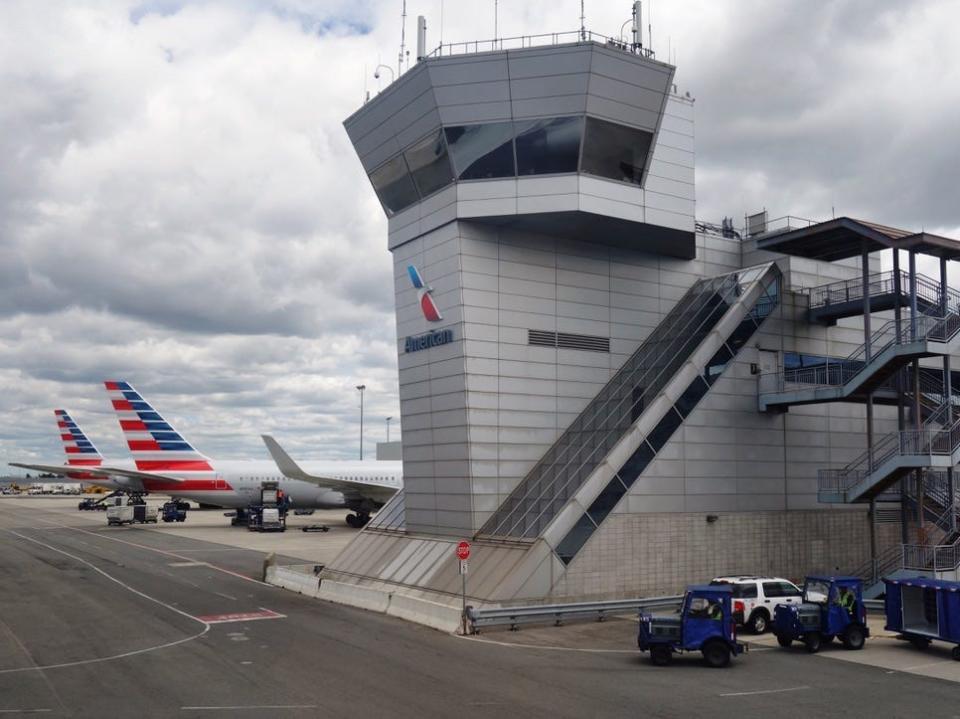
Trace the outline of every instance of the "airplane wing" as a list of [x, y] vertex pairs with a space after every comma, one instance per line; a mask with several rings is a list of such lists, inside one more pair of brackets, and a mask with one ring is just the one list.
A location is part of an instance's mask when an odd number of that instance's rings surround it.
[[274, 438], [268, 435], [260, 435], [281, 473], [288, 478], [300, 480], [341, 492], [347, 497], [357, 499], [370, 499], [382, 505], [396, 493], [396, 488], [380, 485], [309, 474], [300, 467], [279, 444]]
[[185, 478], [155, 473], [150, 473], [127, 469], [106, 466], [60, 465], [49, 465], [14, 463], [9, 463], [11, 466], [43, 472], [53, 473], [62, 475], [75, 474], [83, 474], [106, 480], [120, 478], [142, 481], [146, 480], [176, 482], [184, 482]]

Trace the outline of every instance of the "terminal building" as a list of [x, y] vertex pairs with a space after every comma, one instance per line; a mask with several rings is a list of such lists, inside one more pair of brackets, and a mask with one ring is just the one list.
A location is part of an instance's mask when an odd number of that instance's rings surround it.
[[[957, 539], [952, 469], [960, 442], [950, 358], [960, 338], [960, 292], [945, 288], [946, 263], [960, 257], [960, 242], [844, 217], [818, 222], [752, 216], [743, 230], [697, 221], [695, 198], [694, 100], [676, 89], [673, 68], [640, 46], [579, 33], [508, 49], [503, 42], [428, 55], [345, 121], [347, 132], [388, 218], [387, 246], [393, 255], [405, 487], [321, 574], [321, 596], [374, 607], [384, 594], [435, 607], [459, 607], [461, 586], [454, 546], [464, 538], [473, 544], [466, 593], [471, 605], [567, 601], [672, 594], [717, 575], [772, 574], [796, 578], [812, 572], [858, 572], [871, 580], [921, 562], [930, 570], [932, 545], [951, 546]], [[917, 275], [917, 254], [940, 258], [940, 277]], [[895, 270], [882, 272], [880, 252], [894, 250]]]

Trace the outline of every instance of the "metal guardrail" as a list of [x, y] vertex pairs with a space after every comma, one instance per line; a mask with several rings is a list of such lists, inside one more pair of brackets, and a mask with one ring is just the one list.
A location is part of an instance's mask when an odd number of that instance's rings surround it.
[[[478, 609], [471, 606], [467, 606], [467, 616], [472, 634], [478, 634], [481, 628], [507, 626], [514, 631], [519, 629], [521, 624], [550, 623], [560, 627], [565, 620], [580, 620], [593, 619], [600, 621], [612, 616], [637, 613], [640, 609], [676, 608], [683, 599], [683, 595], [650, 598], [516, 607], [505, 607], [485, 609]], [[884, 611], [884, 600], [864, 600], [864, 606], [869, 611]]]
[[571, 31], [528, 35], [442, 44], [426, 56], [432, 58], [486, 52], [588, 42], [594, 42], [623, 51], [649, 58], [656, 57], [654, 52], [622, 37], [612, 37], [583, 29]]
[[683, 595], [650, 598], [561, 604], [477, 609], [471, 606], [467, 606], [467, 617], [470, 623], [471, 633], [479, 633], [480, 629], [486, 627], [509, 626], [511, 630], [517, 630], [521, 624], [552, 623], [559, 627], [565, 620], [578, 619], [593, 619], [600, 621], [612, 616], [635, 613], [642, 609], [673, 608], [679, 605]]

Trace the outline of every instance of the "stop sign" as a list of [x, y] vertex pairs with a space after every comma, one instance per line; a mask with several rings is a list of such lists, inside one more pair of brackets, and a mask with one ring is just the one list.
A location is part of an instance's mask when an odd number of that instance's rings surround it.
[[471, 547], [469, 543], [465, 541], [461, 541], [457, 546], [456, 551], [457, 557], [461, 560], [466, 560], [470, 557]]

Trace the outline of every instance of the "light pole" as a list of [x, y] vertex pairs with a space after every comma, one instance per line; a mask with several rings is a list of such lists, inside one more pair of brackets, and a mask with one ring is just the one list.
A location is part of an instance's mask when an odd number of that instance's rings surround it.
[[355, 386], [360, 393], [360, 460], [363, 461], [363, 403], [364, 391], [367, 387], [363, 384]]
[[390, 441], [390, 423], [393, 418], [390, 416], [386, 418], [386, 440], [388, 444]]

